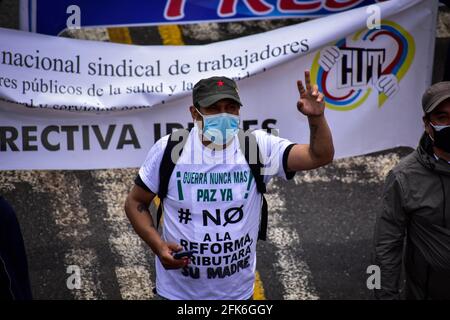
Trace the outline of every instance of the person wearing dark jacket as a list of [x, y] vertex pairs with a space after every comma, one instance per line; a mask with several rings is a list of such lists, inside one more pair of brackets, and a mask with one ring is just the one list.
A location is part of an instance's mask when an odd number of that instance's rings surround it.
[[424, 94], [422, 100], [425, 130], [417, 149], [405, 158], [390, 171], [386, 179], [383, 194], [383, 206], [377, 218], [374, 239], [374, 251], [375, 264], [381, 268], [381, 288], [374, 291], [377, 299], [400, 299], [400, 295], [402, 263], [404, 267], [405, 280], [404, 297], [408, 299], [450, 299], [450, 82], [441, 82], [431, 86]]
[[30, 285], [28, 270], [28, 265], [22, 236], [19, 224], [13, 209], [4, 198], [0, 195], [0, 300], [32, 300], [32, 295]]

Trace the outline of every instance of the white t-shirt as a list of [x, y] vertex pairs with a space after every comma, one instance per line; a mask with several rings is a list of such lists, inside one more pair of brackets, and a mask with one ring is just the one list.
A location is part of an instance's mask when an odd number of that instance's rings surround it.
[[[199, 300], [248, 299], [253, 295], [256, 264], [256, 246], [259, 227], [262, 199], [257, 190], [255, 182], [244, 156], [240, 149], [237, 136], [225, 150], [214, 151], [200, 143], [199, 130], [195, 126], [191, 131], [169, 181], [167, 197], [163, 201], [163, 220], [162, 237], [164, 241], [178, 243], [186, 250], [195, 250], [194, 255], [188, 267], [175, 270], [166, 270], [156, 256], [156, 289], [158, 294], [168, 299]], [[288, 179], [283, 166], [283, 154], [291, 142], [260, 130], [254, 132], [266, 169], [264, 180], [266, 184], [274, 175]], [[140, 178], [153, 193], [159, 193], [159, 168], [168, 139], [168, 135], [156, 142], [150, 150], [146, 159], [139, 171]]]

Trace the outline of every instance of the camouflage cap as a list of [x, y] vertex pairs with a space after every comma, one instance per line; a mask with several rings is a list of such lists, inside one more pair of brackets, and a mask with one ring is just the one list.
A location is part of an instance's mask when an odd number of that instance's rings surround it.
[[212, 105], [218, 101], [222, 99], [231, 99], [238, 103], [241, 107], [242, 105], [238, 92], [238, 89], [235, 81], [229, 78], [221, 76], [216, 77], [212, 77], [203, 79], [196, 83], [193, 89], [193, 100], [194, 106], [199, 107], [208, 107]]

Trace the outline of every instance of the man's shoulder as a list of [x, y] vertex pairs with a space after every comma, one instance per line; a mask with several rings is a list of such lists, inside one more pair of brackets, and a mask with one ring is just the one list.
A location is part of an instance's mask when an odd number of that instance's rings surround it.
[[418, 160], [416, 155], [417, 151], [416, 149], [409, 154], [400, 160], [398, 164], [393, 167], [392, 172], [396, 175], [409, 175], [419, 171], [422, 172], [425, 170]]
[[278, 136], [272, 133], [268, 130], [264, 129], [254, 129], [256, 130], [252, 130], [245, 133], [248, 134], [252, 134], [256, 139], [258, 143], [262, 143], [264, 141], [270, 140], [274, 138], [279, 138]]
[[165, 150], [167, 146], [169, 138], [170, 135], [166, 135], [157, 140], [150, 148], [148, 151], [146, 158], [144, 162], [144, 165], [155, 162], [162, 158]]
[[175, 143], [170, 145], [171, 149], [177, 147], [178, 143], [183, 142], [182, 149], [184, 150], [186, 145], [191, 145], [193, 133], [194, 130], [189, 130], [184, 129], [180, 130], [177, 130], [158, 139], [151, 148], [148, 154], [154, 154], [159, 155], [161, 158], [169, 144], [169, 140], [171, 140]]
[[409, 154], [402, 159], [391, 171], [396, 181], [401, 184], [403, 188], [410, 188], [414, 189], [422, 184], [419, 183], [430, 175], [430, 171], [421, 164], [418, 158], [417, 150], [415, 150]]
[[167, 145], [171, 134], [167, 134], [159, 139], [155, 142], [152, 148], [152, 151], [156, 151], [157, 152], [158, 150], [162, 152], [164, 151]]
[[248, 133], [250, 133], [256, 136], [257, 137], [266, 137], [270, 135], [271, 134], [267, 131], [269, 130], [263, 129], [256, 129], [252, 130], [249, 130]]

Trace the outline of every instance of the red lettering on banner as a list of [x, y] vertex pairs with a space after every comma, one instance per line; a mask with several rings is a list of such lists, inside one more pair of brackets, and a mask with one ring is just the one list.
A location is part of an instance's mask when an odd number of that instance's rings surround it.
[[282, 12], [292, 12], [292, 13], [296, 12], [313, 11], [318, 10], [321, 8], [322, 2], [321, 0], [310, 1], [306, 2], [304, 1], [300, 3], [299, 3], [295, 0], [279, 0], [279, 5], [278, 3], [279, 11]]
[[166, 6], [164, 16], [165, 14], [165, 18], [169, 20], [180, 19], [184, 17], [184, 9], [185, 1], [187, 0], [168, 0]]
[[345, 1], [339, 0], [341, 1], [333, 0], [326, 0], [325, 5], [326, 8], [332, 10], [336, 10], [349, 9], [355, 5], [360, 3], [364, 1], [362, 0], [351, 0]]
[[[273, 6], [269, 4], [262, 0], [244, 0], [245, 3], [250, 10], [255, 14], [260, 15], [269, 13], [273, 10]], [[218, 11], [218, 15], [222, 17], [227, 16], [233, 16], [237, 14], [236, 7], [238, 0], [221, 0]]]
[[[278, 11], [286, 13], [297, 13], [319, 11], [323, 7], [328, 10], [333, 11], [341, 11], [350, 9], [363, 2], [365, 0], [311, 0], [307, 1], [291, 0], [278, 0]], [[184, 18], [185, 14], [184, 9], [186, 0], [167, 0], [167, 2], [164, 15], [167, 20], [175, 20]], [[251, 12], [256, 15], [262, 15], [267, 14], [273, 11], [273, 6], [264, 0], [242, 0]], [[220, 0], [220, 3], [217, 12], [220, 17], [231, 17], [237, 15], [237, 4], [239, 0]], [[379, 0], [376, 2], [382, 2], [386, 0]]]

